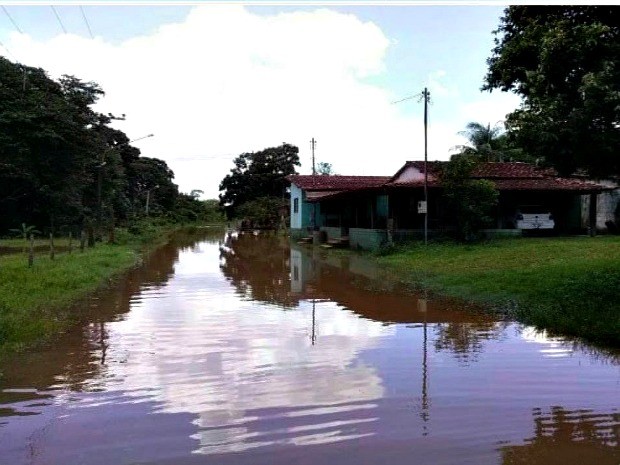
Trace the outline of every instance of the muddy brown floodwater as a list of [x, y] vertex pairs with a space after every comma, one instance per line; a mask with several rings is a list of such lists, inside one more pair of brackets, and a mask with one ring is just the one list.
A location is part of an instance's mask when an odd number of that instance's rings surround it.
[[6, 359], [0, 369], [0, 463], [8, 465], [223, 464], [476, 464], [618, 465], [620, 461], [620, 355], [551, 337], [529, 328], [445, 301], [407, 293], [362, 257], [330, 254], [290, 245], [285, 239], [269, 236], [217, 234], [198, 238], [181, 237], [158, 252], [114, 287], [95, 296], [75, 310], [84, 313], [84, 323], [56, 340], [52, 347]]

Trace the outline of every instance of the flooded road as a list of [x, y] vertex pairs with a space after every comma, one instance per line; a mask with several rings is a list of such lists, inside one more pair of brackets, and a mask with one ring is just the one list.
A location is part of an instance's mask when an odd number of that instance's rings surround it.
[[132, 464], [556, 464], [620, 464], [620, 356], [543, 335], [527, 327], [461, 307], [455, 303], [413, 295], [389, 280], [362, 256], [344, 257], [289, 245], [287, 239], [249, 235], [182, 238], [160, 250], [116, 286], [81, 305], [85, 323], [59, 338], [52, 348], [6, 359], [0, 369], [0, 465]]

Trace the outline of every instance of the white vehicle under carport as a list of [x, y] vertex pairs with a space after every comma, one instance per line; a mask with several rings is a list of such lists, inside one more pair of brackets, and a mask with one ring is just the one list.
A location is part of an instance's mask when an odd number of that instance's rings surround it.
[[550, 211], [543, 206], [528, 205], [526, 206], [520, 206], [517, 210], [514, 223], [517, 229], [530, 230], [552, 230], [555, 226], [555, 222]]

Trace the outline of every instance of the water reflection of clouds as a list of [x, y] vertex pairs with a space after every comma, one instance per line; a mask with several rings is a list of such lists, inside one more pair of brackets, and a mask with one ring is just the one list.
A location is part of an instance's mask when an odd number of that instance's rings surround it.
[[545, 330], [541, 330], [530, 326], [526, 326], [521, 329], [521, 336], [524, 341], [531, 343], [535, 343], [540, 345], [539, 351], [543, 357], [557, 358], [562, 357], [570, 357], [573, 353], [573, 349], [571, 345], [567, 343], [565, 339], [560, 337], [550, 337]]
[[[170, 413], [189, 412], [197, 415], [196, 425], [199, 429], [195, 436], [200, 444], [198, 452], [211, 453], [242, 450], [268, 444], [308, 444], [348, 440], [362, 436], [355, 425], [373, 421], [374, 401], [383, 397], [383, 386], [374, 369], [357, 359], [358, 354], [377, 345], [380, 338], [390, 335], [395, 329], [382, 323], [364, 319], [332, 302], [300, 302], [297, 308], [284, 311], [275, 305], [243, 300], [219, 273], [216, 247], [202, 244], [199, 253], [181, 253], [174, 277], [162, 292], [144, 292], [134, 303], [128, 320], [112, 324], [111, 343], [116, 359], [124, 354], [125, 363], [112, 364], [113, 377], [119, 383], [113, 387], [135, 398], [154, 400], [159, 404], [158, 411]], [[262, 421], [267, 412], [274, 418], [296, 420], [287, 427], [276, 429]], [[311, 339], [314, 310], [316, 345]]]

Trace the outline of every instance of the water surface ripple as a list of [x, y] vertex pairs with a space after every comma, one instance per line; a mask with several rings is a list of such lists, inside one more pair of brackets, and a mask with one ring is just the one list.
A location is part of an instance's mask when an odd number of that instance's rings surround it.
[[84, 313], [84, 323], [60, 338], [51, 347], [6, 359], [0, 371], [0, 464], [252, 464], [305, 463], [364, 464], [620, 464], [620, 375], [618, 354], [551, 337], [527, 327], [491, 316], [453, 301], [409, 293], [363, 257], [334, 255], [296, 246], [279, 237], [249, 234], [212, 234], [199, 239], [183, 236], [154, 254], [141, 268], [133, 271], [112, 289], [100, 292], [78, 310]]

